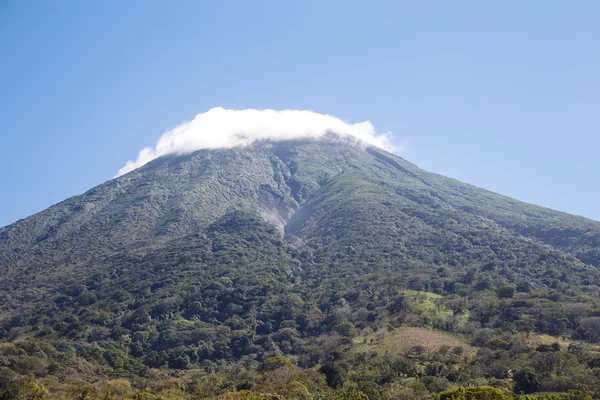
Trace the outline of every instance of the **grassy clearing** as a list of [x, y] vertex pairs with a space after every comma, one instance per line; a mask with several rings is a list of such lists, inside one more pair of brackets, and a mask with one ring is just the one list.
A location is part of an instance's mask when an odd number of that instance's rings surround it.
[[543, 344], [548, 345], [555, 343], [559, 343], [563, 347], [568, 347], [572, 342], [568, 340], [561, 338], [545, 334], [539, 334], [531, 333], [525, 340], [526, 344], [533, 347], [538, 346]]
[[420, 292], [412, 290], [405, 290], [404, 293], [406, 299], [412, 308], [420, 310], [424, 315], [432, 320], [432, 321], [445, 318], [452, 316], [452, 311], [448, 309], [440, 303], [444, 296], [438, 294], [427, 292]]
[[[417, 310], [421, 312], [433, 322], [453, 316], [453, 312], [444, 306], [443, 303], [444, 296], [429, 292], [409, 290], [402, 291], [403, 292], [407, 301], [412, 309]], [[469, 312], [466, 310], [456, 316], [457, 322], [460, 325], [467, 322], [469, 317]]]
[[451, 347], [462, 347], [468, 352], [475, 349], [458, 338], [446, 333], [429, 329], [416, 327], [407, 327], [388, 335], [384, 341], [384, 345], [386, 349], [396, 351], [400, 353], [405, 354], [415, 347], [420, 345], [430, 352], [435, 352], [444, 346]]
[[376, 351], [382, 354], [396, 354], [403, 357], [417, 346], [422, 346], [427, 352], [432, 353], [437, 351], [444, 346], [452, 348], [459, 347], [463, 347], [465, 355], [471, 356], [475, 354], [477, 349], [461, 339], [450, 334], [444, 332], [426, 328], [416, 327], [404, 327], [382, 334], [381, 332], [372, 334], [368, 337], [355, 337], [352, 352], [357, 353], [371, 351]]

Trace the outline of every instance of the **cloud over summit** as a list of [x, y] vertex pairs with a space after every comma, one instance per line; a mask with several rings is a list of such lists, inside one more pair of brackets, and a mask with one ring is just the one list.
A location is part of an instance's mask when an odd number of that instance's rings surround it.
[[169, 154], [186, 154], [202, 149], [228, 148], [249, 145], [258, 140], [273, 140], [278, 141], [305, 138], [320, 138], [329, 133], [335, 133], [342, 136], [352, 136], [368, 144], [388, 150], [394, 150], [388, 133], [379, 135], [370, 121], [349, 124], [333, 116], [302, 110], [284, 110], [280, 111], [268, 109], [262, 110], [253, 109], [237, 110], [224, 109], [219, 107], [197, 115], [192, 121], [184, 123], [163, 134], [155, 146], [142, 149], [135, 161], [128, 161], [124, 167], [119, 170], [118, 176], [128, 173], [159, 157]]

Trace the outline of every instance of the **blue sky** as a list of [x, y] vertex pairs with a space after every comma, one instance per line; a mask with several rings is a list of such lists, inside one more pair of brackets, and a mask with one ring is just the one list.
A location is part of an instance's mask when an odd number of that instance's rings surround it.
[[238, 109], [252, 108], [305, 109], [331, 114], [350, 122], [370, 120], [380, 132], [392, 131], [397, 144], [407, 141], [409, 147], [400, 155], [426, 169], [523, 200], [600, 220], [597, 155], [600, 139], [600, 54], [598, 50], [600, 1], [530, 1], [378, 2], [328, 1], [157, 1], [1, 0], [0, 9], [0, 227], [110, 179], [141, 147], [153, 145], [164, 131], [215, 106]]

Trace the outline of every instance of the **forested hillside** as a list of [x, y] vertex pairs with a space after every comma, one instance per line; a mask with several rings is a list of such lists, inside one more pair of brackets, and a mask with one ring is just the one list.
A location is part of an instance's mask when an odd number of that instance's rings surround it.
[[165, 157], [0, 230], [0, 394], [0, 398], [99, 399], [556, 399], [600, 398], [600, 223], [527, 204], [424, 171], [392, 154], [332, 136], [320, 141], [262, 142], [249, 147], [199, 151], [190, 155]]

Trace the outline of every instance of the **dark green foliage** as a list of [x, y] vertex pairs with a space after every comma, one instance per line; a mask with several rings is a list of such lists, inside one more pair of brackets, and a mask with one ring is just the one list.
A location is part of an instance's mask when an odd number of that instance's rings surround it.
[[7, 390], [12, 382], [20, 376], [9, 368], [3, 368], [1, 369], [0, 370], [0, 393]]
[[222, 400], [285, 400], [283, 397], [275, 394], [269, 394], [257, 393], [249, 391], [241, 391], [239, 392], [229, 393], [224, 395], [219, 398]]
[[513, 399], [511, 395], [499, 389], [487, 386], [481, 386], [479, 387], [463, 387], [455, 388], [439, 394], [436, 398], [438, 400], [508, 400]]
[[591, 393], [579, 391], [572, 391], [568, 393], [544, 393], [532, 395], [528, 395], [518, 396], [519, 400], [593, 400]]
[[15, 381], [10, 384], [8, 388], [4, 393], [0, 395], [0, 400], [42, 400], [46, 398], [47, 394], [47, 390], [35, 380], [34, 376], [26, 376], [15, 380]]
[[289, 358], [282, 356], [278, 356], [269, 358], [263, 362], [260, 368], [263, 371], [272, 371], [282, 367], [288, 367], [293, 365]]
[[360, 391], [357, 391], [354, 390], [343, 393], [341, 396], [338, 397], [339, 400], [369, 400], [369, 397]]
[[530, 394], [539, 391], [541, 386], [539, 381], [535, 372], [530, 369], [523, 369], [513, 374], [514, 387], [514, 391], [517, 393]]
[[344, 382], [344, 378], [345, 372], [338, 363], [329, 363], [322, 366], [319, 371], [325, 375], [327, 385], [332, 388], [338, 388], [342, 386]]

